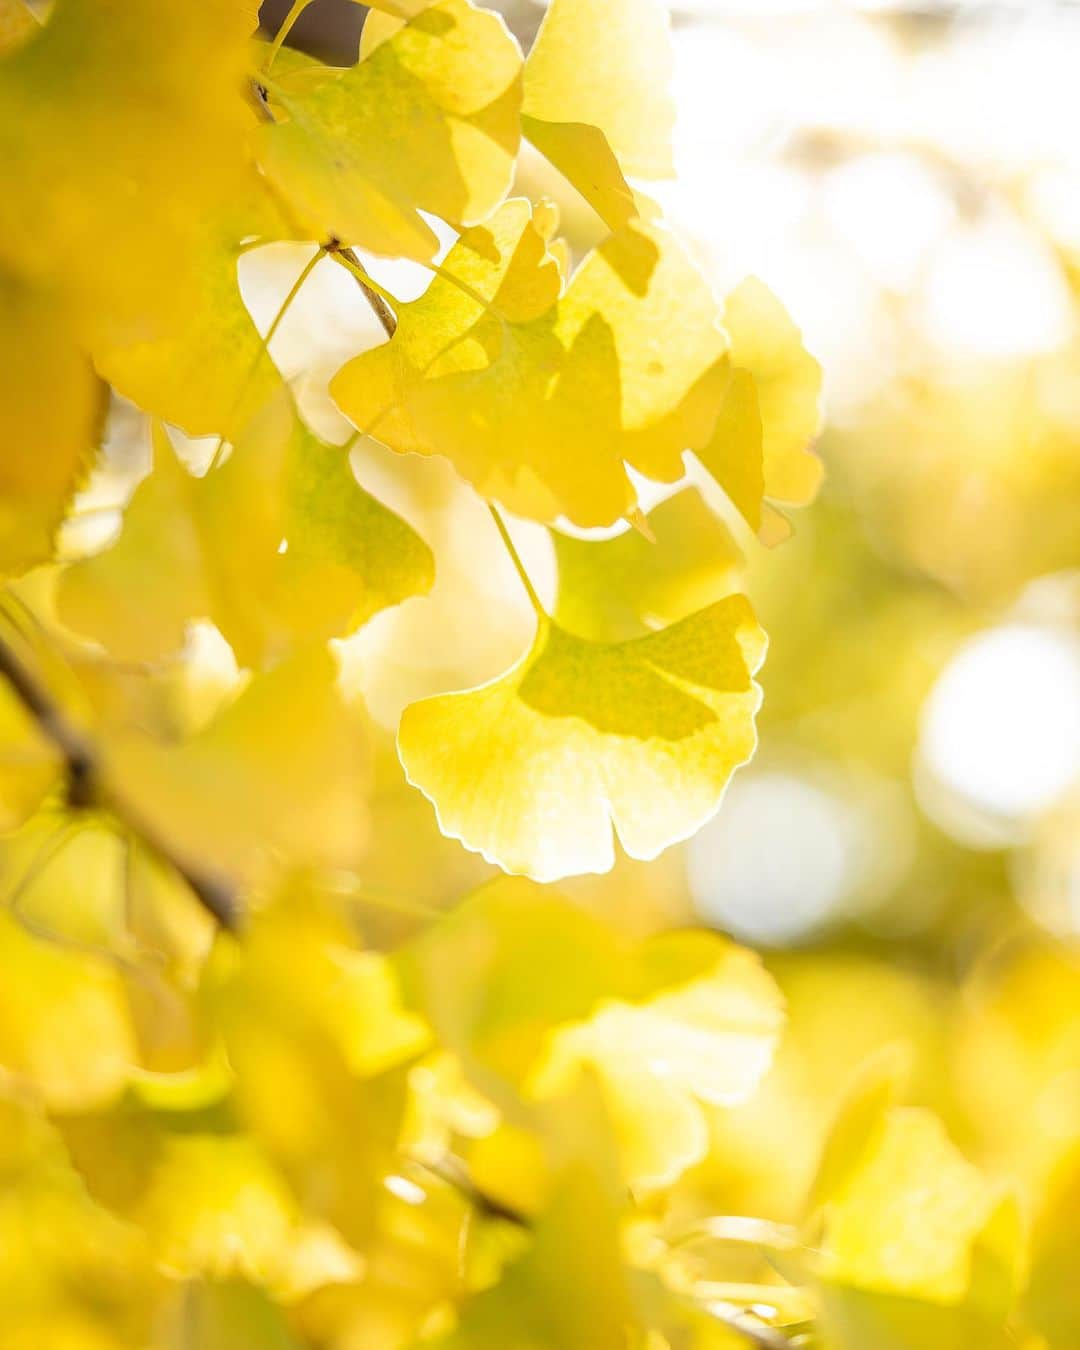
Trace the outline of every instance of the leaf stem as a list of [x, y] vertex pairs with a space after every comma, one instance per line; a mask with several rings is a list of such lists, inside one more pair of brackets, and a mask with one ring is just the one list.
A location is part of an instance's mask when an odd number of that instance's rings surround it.
[[263, 69], [269, 71], [277, 55], [298, 18], [308, 6], [311, 0], [295, 0], [280, 26], [271, 46]]
[[489, 502], [488, 507], [498, 529], [504, 545], [513, 563], [520, 580], [539, 619], [546, 622], [549, 616], [541, 603], [528, 575], [520, 556], [512, 540], [507, 527], [500, 513], [494, 504]]
[[44, 736], [55, 748], [63, 759], [67, 774], [69, 803], [74, 808], [106, 807], [123, 824], [137, 835], [146, 847], [168, 864], [187, 885], [197, 899], [224, 929], [235, 931], [239, 917], [237, 898], [232, 884], [181, 856], [142, 818], [132, 803], [106, 784], [100, 752], [94, 742], [70, 722], [52, 695], [6, 641], [0, 636], [0, 674]]
[[354, 250], [331, 240], [323, 248], [354, 277], [383, 328], [388, 338], [393, 337], [397, 327], [397, 319], [390, 302], [397, 303], [396, 298], [374, 281], [363, 267]]

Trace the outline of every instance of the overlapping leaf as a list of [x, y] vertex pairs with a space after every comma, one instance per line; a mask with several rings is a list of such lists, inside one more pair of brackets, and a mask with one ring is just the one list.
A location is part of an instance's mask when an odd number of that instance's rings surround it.
[[5, 278], [0, 271], [0, 484], [0, 575], [18, 573], [52, 555], [54, 537], [68, 503], [89, 470], [91, 457], [100, 437], [108, 398], [88, 359], [72, 336], [69, 317], [54, 297]]
[[820, 483], [823, 465], [809, 450], [820, 426], [821, 368], [803, 346], [799, 331], [777, 298], [757, 278], [748, 278], [727, 297], [723, 313], [723, 324], [730, 338], [731, 375], [710, 442], [697, 453], [746, 519], [766, 542], [777, 542], [789, 533], [789, 526], [770, 502], [793, 507], [810, 502]]
[[606, 645], [577, 638], [544, 618], [531, 650], [514, 669], [485, 687], [424, 700], [405, 709], [399, 732], [399, 752], [409, 779], [434, 802], [442, 830], [509, 870], [545, 880], [609, 868], [614, 860], [612, 826], [629, 855], [647, 859], [694, 832], [716, 809], [730, 774], [752, 754], [759, 693], [752, 677], [764, 654], [764, 639], [743, 596], [725, 599], [663, 631], [620, 644]]
[[194, 479], [178, 460], [163, 430], [155, 432], [155, 465], [126, 510], [121, 536], [104, 552], [74, 564], [62, 576], [58, 613], [71, 627], [100, 641], [114, 656], [134, 660], [154, 659], [180, 651], [188, 623], [197, 618], [212, 618], [244, 664], [265, 665], [305, 642], [348, 634], [383, 607], [429, 589], [434, 571], [430, 551], [408, 525], [358, 486], [345, 451], [322, 442], [302, 426], [287, 398], [273, 401], [247, 428], [226, 464]]
[[548, 1102], [573, 1092], [583, 1069], [598, 1079], [619, 1150], [622, 1175], [643, 1189], [670, 1181], [703, 1156], [708, 1135], [701, 1105], [732, 1106], [749, 1096], [768, 1067], [783, 1019], [777, 988], [755, 957], [712, 934], [671, 934], [632, 945], [559, 898], [521, 881], [503, 880], [486, 887], [397, 958], [407, 995], [424, 1011], [445, 1044], [457, 1052], [474, 1075], [501, 1100], [500, 1083], [511, 1083], [531, 1101]]
[[437, 252], [437, 238], [418, 212], [428, 211], [460, 226], [483, 220], [509, 189], [519, 137], [521, 53], [498, 17], [463, 0], [437, 0], [368, 51], [357, 65], [346, 71], [271, 71], [264, 76], [279, 124], [263, 128], [258, 137], [258, 161], [297, 219], [319, 241], [334, 238], [383, 254], [428, 260]]
[[673, 238], [658, 228], [628, 225], [587, 258], [558, 298], [559, 273], [525, 202], [512, 199], [485, 224], [465, 233], [445, 260], [440, 274], [419, 300], [401, 307], [393, 340], [352, 360], [334, 379], [331, 392], [353, 422], [397, 451], [445, 455], [480, 492], [533, 519], [551, 521], [562, 514], [582, 526], [611, 524], [637, 500], [625, 469], [628, 462], [648, 477], [672, 482], [681, 476], [683, 450], [708, 440], [727, 379], [724, 336], [717, 325], [715, 303], [690, 260]]
[[299, 652], [270, 671], [256, 676], [199, 734], [172, 745], [131, 730], [106, 738], [105, 771], [109, 789], [126, 802], [155, 838], [167, 842], [173, 855], [224, 874], [240, 885], [251, 885], [275, 865], [346, 866], [360, 854], [366, 828], [366, 795], [370, 771], [366, 735], [355, 710], [346, 705], [336, 687], [337, 663], [324, 647]]
[[709, 508], [698, 489], [689, 488], [675, 494], [650, 511], [646, 519], [651, 539], [638, 530], [629, 529], [609, 540], [589, 541], [557, 531], [553, 533], [559, 580], [555, 620], [574, 634], [600, 641], [616, 641], [639, 635], [643, 629], [672, 623], [709, 604], [730, 590], [742, 555], [729, 531]]

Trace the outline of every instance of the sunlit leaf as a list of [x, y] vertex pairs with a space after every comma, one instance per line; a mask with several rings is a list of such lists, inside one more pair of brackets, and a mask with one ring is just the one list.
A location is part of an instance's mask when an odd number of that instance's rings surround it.
[[722, 319], [731, 341], [732, 377], [712, 439], [698, 455], [728, 492], [731, 499], [766, 542], [776, 542], [790, 531], [784, 519], [761, 498], [784, 505], [802, 505], [812, 499], [820, 484], [823, 465], [808, 449], [820, 428], [821, 368], [804, 347], [799, 331], [775, 296], [756, 278], [748, 278], [727, 297]]
[[499, 18], [462, 0], [438, 0], [369, 51], [357, 65], [314, 82], [306, 69], [293, 79], [274, 70], [264, 76], [274, 106], [287, 119], [259, 133], [259, 163], [302, 224], [319, 240], [334, 238], [381, 253], [427, 259], [435, 254], [438, 239], [417, 212], [428, 211], [458, 225], [470, 225], [488, 215], [509, 188], [519, 138], [520, 52]]
[[478, 689], [431, 698], [406, 708], [399, 731], [399, 752], [410, 780], [434, 802], [442, 830], [503, 867], [543, 880], [610, 868], [614, 860], [612, 828], [630, 857], [652, 858], [673, 842], [690, 836], [716, 809], [729, 776], [755, 748], [753, 720], [760, 696], [752, 677], [764, 654], [764, 638], [745, 599], [736, 595], [657, 633], [622, 644], [606, 645], [579, 639], [549, 621], [541, 621], [532, 650], [506, 675]]
[[[667, 88], [673, 70], [667, 10], [658, 0], [552, 0], [526, 64], [524, 113], [549, 123], [580, 123], [601, 130], [620, 164], [630, 175], [651, 178], [668, 176], [673, 172], [670, 141], [675, 112]], [[582, 68], [589, 70], [588, 78], [582, 79]]]
[[583, 262], [558, 300], [559, 273], [524, 201], [512, 200], [485, 225], [463, 234], [424, 296], [400, 308], [393, 340], [352, 360], [333, 380], [332, 395], [354, 423], [397, 451], [445, 455], [481, 493], [533, 518], [550, 522], [562, 514], [582, 526], [611, 524], [637, 501], [625, 464], [656, 480], [673, 481], [683, 475], [683, 450], [706, 443], [727, 379], [724, 339], [710, 292], [675, 239], [656, 227], [632, 226], [611, 237]]
[[433, 573], [432, 554], [406, 523], [358, 486], [345, 451], [320, 441], [300, 424], [288, 401], [276, 401], [250, 424], [227, 462], [198, 481], [181, 465], [164, 431], [156, 431], [154, 467], [129, 504], [119, 539], [102, 553], [71, 566], [61, 579], [59, 615], [73, 628], [101, 642], [114, 656], [135, 660], [155, 659], [181, 650], [191, 621], [212, 618], [242, 663], [260, 665], [277, 659], [300, 643], [348, 634], [383, 607], [429, 588]]

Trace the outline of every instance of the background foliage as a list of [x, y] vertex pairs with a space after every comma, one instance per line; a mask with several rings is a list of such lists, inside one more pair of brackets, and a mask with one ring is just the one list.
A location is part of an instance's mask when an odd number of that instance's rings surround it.
[[[848, 16], [712, 42], [713, 29], [675, 31], [654, 0], [555, 0], [527, 57], [501, 18], [464, 0], [385, 0], [364, 19], [360, 50], [332, 67], [283, 44], [289, 22], [257, 37], [253, 2], [0, 1], [0, 867], [0, 1346], [355, 1347], [1073, 1347], [1080, 1338], [1074, 1267], [1080, 1129], [1075, 786], [1080, 744], [1075, 256], [1069, 155], [1035, 138], [989, 152], [945, 126], [908, 126], [898, 110], [933, 109], [933, 68], [952, 32]], [[815, 40], [837, 53], [830, 100], [771, 140], [733, 116], [768, 59], [794, 102]], [[693, 97], [695, 59], [731, 91], [722, 135]], [[826, 357], [834, 414], [817, 448], [822, 373], [808, 347]], [[1043, 329], [1009, 296], [1012, 276], [1043, 297]], [[987, 255], [975, 287], [954, 282]]]

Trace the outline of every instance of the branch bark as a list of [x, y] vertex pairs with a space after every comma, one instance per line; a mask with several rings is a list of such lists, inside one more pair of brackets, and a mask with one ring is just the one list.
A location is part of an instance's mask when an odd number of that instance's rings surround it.
[[236, 931], [240, 920], [240, 907], [235, 887], [229, 881], [181, 856], [141, 816], [137, 807], [107, 783], [100, 751], [94, 741], [70, 721], [45, 685], [5, 640], [0, 637], [0, 675], [63, 761], [68, 782], [68, 799], [73, 809], [105, 808], [182, 879], [199, 902], [225, 930]]

